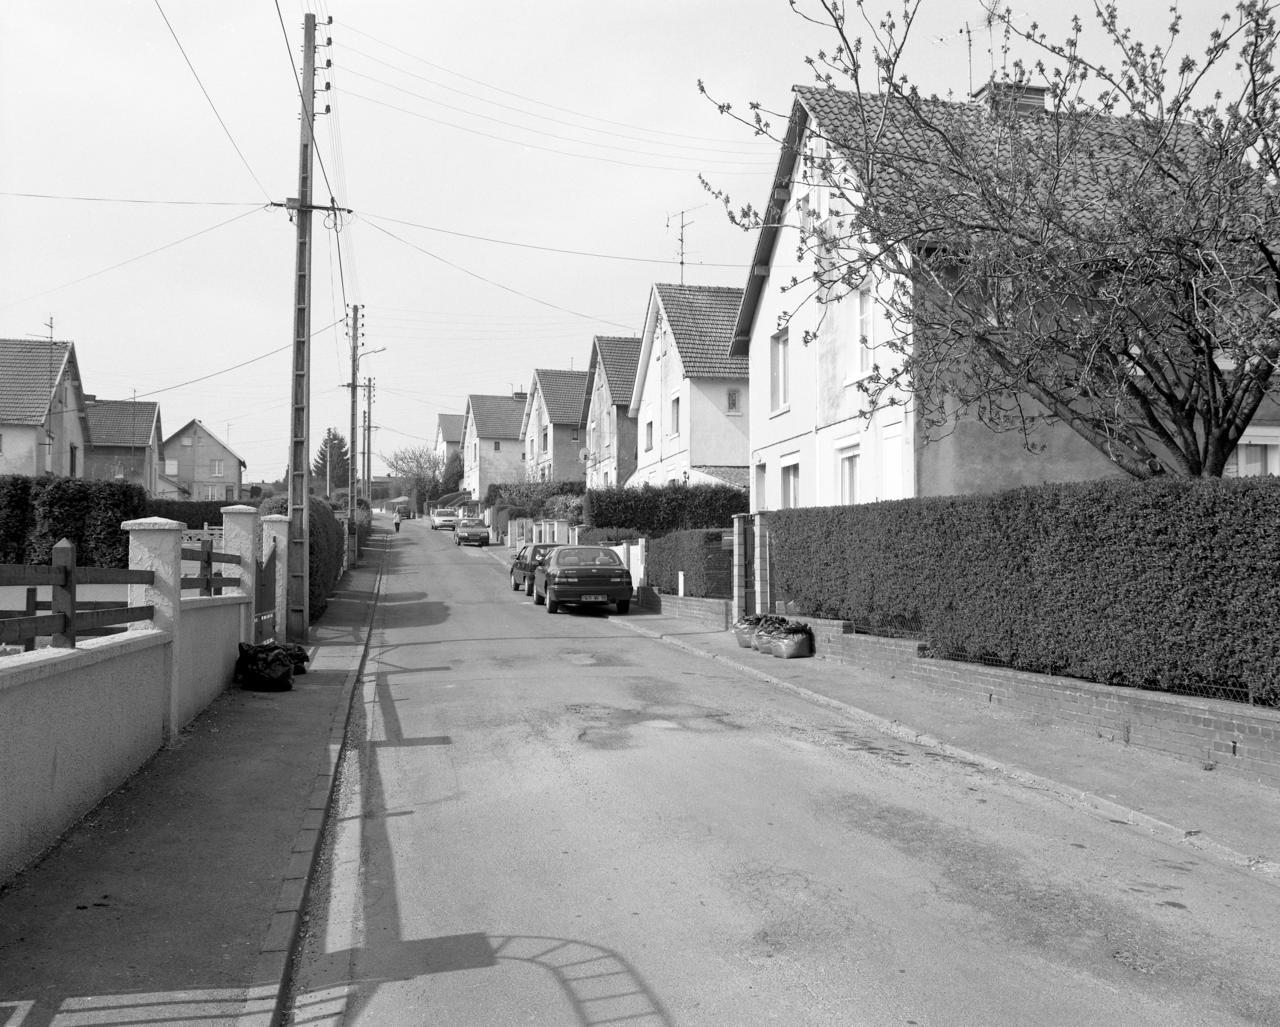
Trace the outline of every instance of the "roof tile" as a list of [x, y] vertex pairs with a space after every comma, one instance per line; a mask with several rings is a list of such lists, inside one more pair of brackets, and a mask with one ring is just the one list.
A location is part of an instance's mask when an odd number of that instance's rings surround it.
[[150, 445], [158, 411], [158, 404], [150, 401], [104, 401], [91, 402], [87, 404], [87, 415], [93, 446], [146, 447]]
[[748, 361], [746, 357], [728, 355], [743, 293], [741, 288], [662, 284], [655, 284], [655, 288], [679, 353], [686, 377], [723, 377], [744, 378], [748, 377]]
[[586, 371], [535, 369], [534, 374], [535, 384], [541, 394], [551, 424], [571, 424], [576, 426], [582, 423], [588, 376]]
[[70, 342], [33, 339], [0, 339], [0, 423], [35, 425], [43, 423], [53, 392], [71, 349]]
[[477, 437], [483, 439], [519, 439], [526, 396], [492, 395], [468, 395], [468, 407], [475, 422]]

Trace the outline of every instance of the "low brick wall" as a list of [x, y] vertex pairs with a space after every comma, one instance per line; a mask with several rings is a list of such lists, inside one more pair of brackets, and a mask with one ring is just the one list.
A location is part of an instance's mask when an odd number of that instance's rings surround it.
[[637, 597], [642, 608], [656, 611], [665, 616], [686, 619], [705, 626], [710, 630], [727, 630], [731, 623], [731, 601], [726, 599], [684, 597], [660, 593], [651, 587], [641, 587]]

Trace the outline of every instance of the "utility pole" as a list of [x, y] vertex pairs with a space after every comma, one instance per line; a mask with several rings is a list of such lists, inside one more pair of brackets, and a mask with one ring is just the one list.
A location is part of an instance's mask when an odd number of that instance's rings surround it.
[[357, 304], [352, 306], [350, 335], [351, 353], [350, 406], [350, 435], [351, 449], [349, 462], [348, 505], [349, 530], [353, 530], [356, 515], [357, 449], [356, 437], [358, 400], [357, 396], [359, 351], [360, 317], [361, 306]]
[[373, 381], [371, 377], [366, 377], [364, 387], [366, 394], [364, 432], [364, 449], [365, 475], [367, 498], [372, 501], [371, 445], [372, 423]]
[[289, 493], [288, 581], [287, 586], [286, 638], [291, 642], [305, 643], [309, 636], [309, 508], [310, 465], [309, 454], [310, 331], [312, 184], [314, 128], [315, 16], [309, 13], [304, 16], [303, 67], [300, 80], [301, 114], [298, 196], [296, 202], [296, 252], [294, 338], [291, 391], [292, 399]]

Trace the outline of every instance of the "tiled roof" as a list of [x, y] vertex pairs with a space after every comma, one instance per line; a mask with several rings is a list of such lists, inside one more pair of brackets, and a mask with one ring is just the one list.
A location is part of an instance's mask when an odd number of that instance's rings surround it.
[[595, 336], [595, 351], [592, 364], [598, 364], [607, 383], [613, 404], [627, 406], [631, 403], [643, 341], [637, 337]]
[[582, 423], [588, 376], [586, 371], [535, 369], [534, 381], [541, 394], [551, 424], [571, 424], [577, 426]]
[[0, 423], [38, 425], [42, 423], [48, 409], [54, 387], [58, 381], [71, 349], [70, 342], [33, 339], [0, 339]]
[[730, 356], [729, 349], [744, 290], [738, 288], [664, 284], [655, 284], [655, 288], [682, 362], [686, 377], [748, 377], [748, 361], [746, 357]]
[[465, 420], [465, 414], [439, 414], [438, 419], [438, 432], [442, 434], [446, 443], [461, 443]]
[[519, 439], [526, 398], [522, 395], [514, 397], [507, 395], [469, 395], [468, 406], [476, 426], [477, 437], [481, 439]]
[[749, 487], [749, 470], [747, 466], [725, 465], [695, 465], [692, 469], [702, 474], [733, 486], [745, 489]]
[[96, 401], [87, 404], [87, 414], [92, 442], [96, 446], [146, 447], [150, 445], [158, 411], [158, 404], [147, 401]]

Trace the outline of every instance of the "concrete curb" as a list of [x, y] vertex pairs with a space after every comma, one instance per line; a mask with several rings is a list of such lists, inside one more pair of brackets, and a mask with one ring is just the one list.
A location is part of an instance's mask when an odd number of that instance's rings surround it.
[[692, 654], [716, 661], [810, 702], [843, 714], [877, 732], [925, 747], [955, 759], [972, 763], [1028, 787], [1041, 791], [1069, 805], [1111, 820], [1120, 821], [1142, 829], [1163, 840], [1192, 848], [1206, 857], [1252, 872], [1276, 877], [1280, 884], [1280, 863], [1241, 853], [1197, 831], [1178, 826], [1096, 794], [1075, 789], [1017, 766], [947, 744], [934, 736], [777, 677], [750, 665], [704, 649], [672, 636], [653, 631], [622, 618], [615, 621], [635, 632]]
[[337, 770], [343, 754], [356, 683], [360, 680], [367, 658], [373, 620], [377, 611], [388, 546], [383, 542], [371, 601], [362, 631], [364, 637], [359, 658], [347, 673], [331, 724], [327, 750], [319, 765], [301, 825], [293, 841], [291, 857], [273, 907], [271, 920], [262, 940], [251, 983], [236, 1021], [238, 1027], [277, 1027], [282, 1021], [291, 965], [301, 936], [302, 919], [319, 855], [336, 781]]

